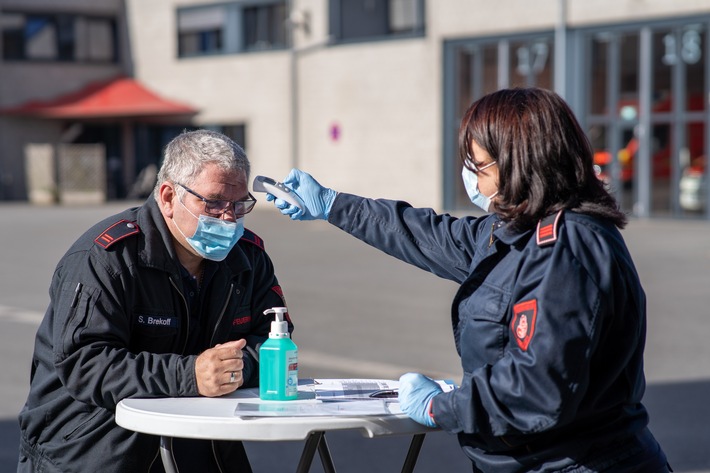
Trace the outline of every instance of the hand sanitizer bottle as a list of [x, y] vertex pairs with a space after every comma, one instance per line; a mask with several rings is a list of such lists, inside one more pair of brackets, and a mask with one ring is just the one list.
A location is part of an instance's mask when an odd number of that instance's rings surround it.
[[264, 314], [275, 313], [275, 320], [271, 324], [271, 329], [268, 340], [263, 343], [259, 350], [259, 371], [260, 399], [265, 400], [277, 400], [281, 401], [297, 399], [298, 374], [297, 347], [290, 337], [288, 330], [288, 325], [284, 318], [287, 307], [275, 307], [264, 311]]

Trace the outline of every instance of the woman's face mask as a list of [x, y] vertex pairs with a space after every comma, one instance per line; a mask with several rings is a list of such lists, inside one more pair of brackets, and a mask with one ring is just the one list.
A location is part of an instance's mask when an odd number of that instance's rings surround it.
[[[486, 196], [481, 193], [478, 187], [478, 175], [465, 166], [462, 168], [462, 177], [465, 188], [472, 203], [486, 212], [488, 212], [490, 207], [491, 201], [498, 193], [498, 191], [494, 192], [491, 196]], [[481, 171], [497, 163], [494, 161], [478, 169]]]
[[178, 199], [185, 209], [194, 217], [198, 220], [197, 227], [192, 237], [185, 236], [181, 229], [176, 225], [179, 231], [194, 250], [203, 258], [215, 261], [223, 261], [244, 233], [243, 216], [234, 222], [227, 221], [222, 219], [203, 215], [196, 216]]

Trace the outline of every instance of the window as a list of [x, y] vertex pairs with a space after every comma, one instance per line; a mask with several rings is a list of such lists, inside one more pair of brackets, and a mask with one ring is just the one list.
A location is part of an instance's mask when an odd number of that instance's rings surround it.
[[31, 61], [105, 62], [117, 62], [116, 20], [112, 17], [101, 17], [73, 14], [2, 12], [0, 16], [0, 28], [2, 32], [2, 42], [3, 60]]
[[330, 0], [330, 30], [333, 37], [340, 41], [351, 41], [419, 36], [424, 35], [424, 0]]
[[278, 5], [258, 6], [253, 6], [244, 9], [244, 41], [245, 49], [250, 50], [258, 50], [271, 49], [275, 46], [282, 48], [286, 46], [286, 32], [283, 26], [287, 15], [286, 4], [276, 4]]
[[177, 14], [178, 57], [190, 57], [217, 54], [231, 54], [249, 51], [260, 51], [286, 48], [288, 44], [286, 26], [288, 11], [286, 1], [264, 1], [253, 0], [247, 2], [231, 3], [178, 9]]
[[178, 11], [178, 46], [179, 56], [185, 56], [216, 53], [221, 52], [223, 48], [223, 38], [226, 21], [226, 7], [222, 6], [199, 8]]
[[224, 134], [242, 147], [246, 150], [246, 124], [222, 124], [220, 125], [204, 125], [202, 128], [215, 131]]
[[456, 40], [446, 43], [445, 66], [446, 74], [450, 76], [453, 89], [448, 99], [445, 129], [446, 150], [444, 206], [455, 209], [470, 208], [470, 202], [460, 177], [461, 167], [457, 150], [459, 120], [474, 101], [501, 88], [537, 86], [543, 88], [552, 89], [554, 73], [554, 37], [552, 32], [526, 34], [496, 38], [489, 38]]
[[709, 213], [705, 187], [707, 180], [705, 161], [706, 152], [707, 104], [706, 92], [708, 83], [705, 46], [707, 42], [706, 23], [693, 19], [648, 24], [639, 29], [635, 26], [595, 29], [583, 32], [584, 46], [590, 54], [586, 60], [585, 111], [583, 118], [595, 150], [594, 159], [600, 174], [618, 199], [622, 210], [640, 216], [696, 216]]

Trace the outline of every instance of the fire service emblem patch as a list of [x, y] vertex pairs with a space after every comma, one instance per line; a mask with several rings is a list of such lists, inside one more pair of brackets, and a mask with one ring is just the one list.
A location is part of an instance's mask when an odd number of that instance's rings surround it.
[[513, 337], [521, 349], [525, 351], [527, 350], [535, 331], [536, 318], [537, 314], [537, 301], [535, 300], [524, 301], [514, 305], [513, 310], [514, 314], [511, 324], [511, 329], [513, 333]]

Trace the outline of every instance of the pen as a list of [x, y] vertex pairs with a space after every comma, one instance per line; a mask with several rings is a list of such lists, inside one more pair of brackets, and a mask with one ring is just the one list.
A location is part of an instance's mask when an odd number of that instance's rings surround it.
[[375, 391], [369, 394], [369, 397], [374, 398], [397, 398], [398, 396], [398, 390], [396, 389], [384, 389], [386, 390], [381, 390]]
[[81, 290], [83, 286], [82, 283], [78, 283], [76, 288], [74, 294], [70, 307], [75, 308], [77, 304]]

